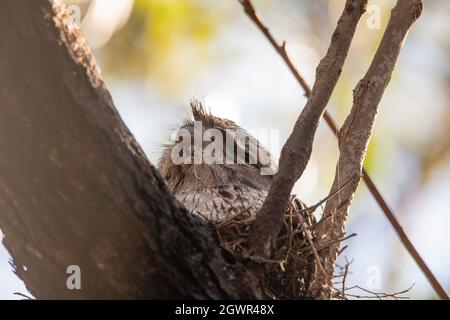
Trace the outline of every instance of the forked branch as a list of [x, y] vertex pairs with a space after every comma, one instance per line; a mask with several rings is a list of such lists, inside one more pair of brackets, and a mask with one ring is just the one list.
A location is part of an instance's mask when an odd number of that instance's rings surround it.
[[[442, 288], [439, 282], [420, 255], [403, 229], [395, 214], [386, 201], [368, 173], [363, 166], [362, 173], [362, 177], [371, 194], [393, 227], [403, 245], [426, 277], [433, 288]], [[250, 0], [245, 1], [239, 1], [243, 6], [245, 12], [249, 18], [258, 28], [263, 34], [284, 61], [293, 75], [304, 91], [307, 98], [311, 96], [311, 88], [293, 63], [288, 54], [286, 48], [286, 44], [284, 41], [280, 44], [274, 37], [267, 26], [263, 22], [257, 14], [255, 9]], [[330, 113], [326, 109], [323, 116], [325, 121], [337, 138], [339, 138], [339, 129]], [[440, 295], [441, 299], [446, 296]]]
[[[365, 11], [367, 0], [347, 0], [342, 14], [338, 22], [325, 57], [320, 62], [316, 71], [316, 79], [310, 96], [294, 127], [293, 131], [281, 151], [279, 171], [274, 178], [265, 201], [253, 225], [250, 241], [250, 249], [256, 256], [266, 256], [270, 253], [271, 245], [280, 230], [290, 194], [295, 183], [301, 176], [310, 158], [315, 133], [320, 119], [330, 98], [339, 77], [353, 37], [358, 22]], [[248, 7], [248, 1], [242, 0], [244, 8]]]
[[[339, 143], [340, 155], [332, 190], [338, 189], [340, 185], [350, 177], [356, 174], [361, 174], [365, 155], [372, 131], [380, 102], [385, 89], [389, 82], [403, 42], [411, 25], [420, 15], [423, 3], [419, 0], [398, 0], [397, 4], [392, 11], [391, 17], [376, 54], [365, 76], [358, 84], [354, 90], [354, 96], [353, 107], [340, 132]], [[324, 241], [344, 232], [349, 209], [360, 179], [359, 178], [352, 181], [348, 187], [340, 191], [338, 196], [330, 199], [326, 204], [323, 217], [324, 221], [318, 228], [318, 241]], [[339, 249], [340, 243], [336, 243], [322, 252], [322, 264], [326, 270], [327, 276], [323, 277], [319, 274], [317, 278], [319, 280], [314, 287], [316, 297], [331, 298], [333, 273]], [[434, 288], [444, 298], [446, 293], [440, 288]]]

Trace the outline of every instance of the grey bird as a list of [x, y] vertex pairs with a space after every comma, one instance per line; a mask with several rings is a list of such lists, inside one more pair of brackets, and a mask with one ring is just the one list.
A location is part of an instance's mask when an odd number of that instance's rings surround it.
[[[169, 188], [178, 200], [190, 211], [215, 223], [219, 223], [243, 212], [253, 215], [260, 209], [268, 192], [273, 176], [269, 174], [262, 174], [261, 170], [265, 169], [269, 172], [276, 172], [276, 166], [269, 152], [253, 137], [231, 120], [217, 117], [205, 111], [201, 103], [194, 100], [191, 104], [193, 118], [184, 121], [177, 131], [182, 131], [188, 134], [178, 141], [174, 141], [164, 146], [164, 150], [158, 165], [158, 170], [166, 181]], [[195, 152], [205, 152], [212, 149], [210, 156], [214, 159], [222, 159], [222, 161], [203, 161], [195, 164]], [[217, 135], [212, 139], [202, 139], [200, 145], [194, 145], [195, 134], [206, 135], [212, 128]], [[184, 156], [185, 160], [181, 163], [174, 161], [174, 157]], [[182, 139], [188, 148], [179, 148]], [[220, 147], [211, 148], [213, 143]], [[200, 130], [196, 124], [201, 124]]]

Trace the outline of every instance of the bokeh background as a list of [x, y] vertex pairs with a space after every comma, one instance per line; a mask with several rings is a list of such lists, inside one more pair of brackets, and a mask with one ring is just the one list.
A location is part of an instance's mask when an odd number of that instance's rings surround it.
[[[274, 50], [245, 15], [237, 0], [68, 0], [66, 2], [80, 18], [79, 22], [94, 52], [121, 116], [143, 148], [151, 162], [155, 164], [174, 127], [189, 115], [189, 101], [194, 97], [201, 99], [213, 114], [229, 118], [247, 129], [279, 129], [280, 143], [268, 147], [276, 156], [306, 101], [304, 93]], [[398, 217], [410, 238], [448, 292], [450, 288], [450, 29], [448, 21], [450, 2], [446, 0], [424, 1], [423, 14], [412, 29], [402, 51], [392, 79], [384, 95], [365, 165]], [[358, 235], [348, 241], [340, 262], [352, 261], [346, 286], [357, 285], [378, 292], [398, 292], [415, 285], [406, 295], [412, 298], [434, 299], [435, 295], [425, 278], [402, 246], [392, 228], [362, 182], [351, 210], [347, 231]], [[289, 54], [306, 80], [312, 85], [316, 66], [328, 47], [330, 37], [344, 4], [344, 0], [301, 1], [297, 0], [253, 0], [258, 12], [277, 38], [286, 41]], [[395, 0], [371, 0], [374, 10], [364, 15], [360, 23], [339, 82], [327, 108], [341, 126], [352, 104], [352, 90], [368, 68], [387, 23]], [[316, 136], [312, 158], [304, 175], [293, 191], [308, 203], [315, 203], [327, 195], [333, 179], [338, 153], [336, 139], [323, 122]], [[13, 273], [8, 252], [0, 244], [0, 299], [17, 299], [15, 292], [28, 294], [23, 284]], [[370, 20], [376, 10], [380, 12], [380, 28], [374, 28]]]

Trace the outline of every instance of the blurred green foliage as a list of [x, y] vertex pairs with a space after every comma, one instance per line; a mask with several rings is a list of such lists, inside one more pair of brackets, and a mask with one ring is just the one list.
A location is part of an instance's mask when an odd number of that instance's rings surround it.
[[213, 39], [224, 17], [222, 13], [215, 11], [204, 1], [192, 0], [136, 0], [130, 19], [123, 29], [117, 32], [109, 42], [101, 51], [103, 67], [106, 72], [132, 78], [145, 76], [151, 80], [153, 74], [157, 74], [158, 80], [156, 84], [165, 91], [171, 92], [183, 86], [200, 69], [207, 64], [209, 56], [205, 46]]

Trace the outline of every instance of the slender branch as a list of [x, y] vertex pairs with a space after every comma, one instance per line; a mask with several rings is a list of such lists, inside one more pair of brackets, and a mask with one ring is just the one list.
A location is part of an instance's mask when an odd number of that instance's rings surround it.
[[[349, 268], [353, 261], [354, 260], [349, 261], [345, 258], [345, 266], [336, 266], [340, 269], [340, 273], [334, 276], [334, 278], [342, 278], [341, 282], [336, 282], [335, 285], [340, 284], [342, 288], [334, 287], [333, 290], [333, 297], [340, 300], [348, 300], [348, 298], [367, 299], [376, 299], [381, 300], [387, 298], [391, 298], [396, 300], [405, 299], [410, 299], [406, 296], [401, 295], [407, 293], [414, 287], [414, 283], [408, 288], [404, 290], [397, 292], [393, 293], [379, 292], [375, 292], [364, 288], [358, 285], [347, 287], [346, 283], [349, 272]], [[360, 295], [347, 292], [356, 289], [362, 291], [370, 295]]]
[[384, 200], [382, 196], [376, 188], [372, 180], [368, 174], [363, 170], [363, 177], [366, 183], [370, 190], [374, 189], [373, 194], [382, 207], [383, 211], [399, 237], [402, 243], [413, 259], [424, 274], [432, 287], [438, 296], [442, 299], [449, 300], [449, 297], [436, 277], [418, 252], [411, 241], [406, 234], [391, 208], [389, 206]]
[[[279, 170], [275, 176], [263, 205], [254, 222], [250, 239], [250, 250], [256, 255], [269, 255], [272, 243], [278, 234], [281, 228], [284, 214], [291, 191], [296, 181], [300, 178], [310, 159], [314, 137], [318, 124], [338, 80], [358, 22], [364, 11], [368, 0], [347, 0], [343, 12], [332, 37], [328, 51], [317, 67], [316, 80], [309, 98], [281, 152]], [[245, 9], [250, 2], [246, 0], [240, 0]]]
[[307, 225], [304, 220], [301, 214], [297, 212], [297, 215], [300, 221], [301, 227], [309, 244], [317, 263], [319, 269], [323, 276], [326, 276], [326, 272], [321, 263], [320, 257], [315, 247], [314, 242]]
[[[437, 288], [442, 287], [439, 282], [418, 252], [403, 229], [395, 214], [384, 198], [367, 171], [363, 166], [362, 173], [362, 177], [371, 194], [393, 227], [400, 240], [412, 258], [427, 278], [433, 288]], [[283, 41], [282, 45], [279, 44], [269, 30], [257, 15], [255, 9], [250, 1], [239, 1], [244, 7], [246, 14], [250, 19], [259, 29], [284, 61], [293, 75], [304, 91], [307, 98], [311, 96], [311, 89], [291, 60], [286, 50], [285, 42]], [[339, 128], [329, 112], [325, 110], [323, 117], [325, 121], [336, 137], [339, 137]]]
[[254, 7], [250, 0], [239, 0], [239, 2], [243, 7], [246, 14], [254, 23], [260, 30], [271, 44], [275, 50], [279, 53], [293, 74], [296, 79], [300, 84], [305, 91], [305, 95], [309, 98], [311, 94], [311, 89], [307, 83], [298, 71], [290, 59], [286, 50], [286, 43], [284, 40], [281, 45], [278, 43], [271, 33], [268, 27], [262, 22], [258, 16]]
[[316, 203], [316, 204], [301, 210], [300, 212], [307, 212], [311, 213], [316, 211], [318, 207], [323, 206], [321, 205], [327, 202], [327, 201], [339, 193], [341, 189], [346, 187], [351, 181], [351, 180], [355, 178], [356, 177], [352, 177], [346, 181], [341, 187], [340, 185], [340, 189], [337, 189], [328, 194], [328, 196]]
[[[379, 105], [385, 89], [388, 84], [403, 42], [410, 27], [419, 16], [422, 8], [422, 2], [418, 0], [399, 0], [393, 11], [382, 40], [369, 69], [363, 79], [359, 82], [354, 91], [353, 107], [340, 132], [339, 142], [340, 154], [332, 190], [338, 187], [344, 181], [356, 173], [361, 173], [364, 159], [378, 110]], [[325, 218], [332, 217], [318, 228], [318, 240], [323, 241], [327, 238], [345, 231], [345, 226], [350, 206], [359, 182], [358, 179], [353, 181], [349, 187], [339, 192], [339, 197], [333, 198], [327, 202], [324, 213]], [[317, 290], [317, 295], [326, 298], [331, 297], [332, 285], [332, 277], [340, 244], [336, 243], [328, 248], [326, 253], [322, 255], [325, 267], [329, 277], [319, 278], [315, 286]], [[442, 299], [448, 297], [438, 282], [431, 281], [433, 287]], [[347, 204], [341, 206], [342, 201]]]
[[347, 276], [349, 271], [349, 267], [350, 263], [347, 261], [347, 257], [346, 259], [346, 263], [344, 269], [343, 277], [342, 282], [342, 288], [341, 292], [343, 297], [345, 297], [345, 287]]
[[[376, 299], [381, 300], [385, 298], [391, 298], [395, 300], [409, 299], [410, 298], [406, 296], [402, 296], [402, 294], [408, 293], [414, 286], [414, 284], [407, 289], [394, 293], [376, 292], [369, 290], [357, 285], [343, 289], [345, 290], [345, 296], [360, 299]], [[357, 289], [365, 292], [369, 294], [371, 295], [360, 295], [347, 293], [347, 291], [352, 290]], [[339, 296], [341, 296], [342, 292], [338, 292]]]

